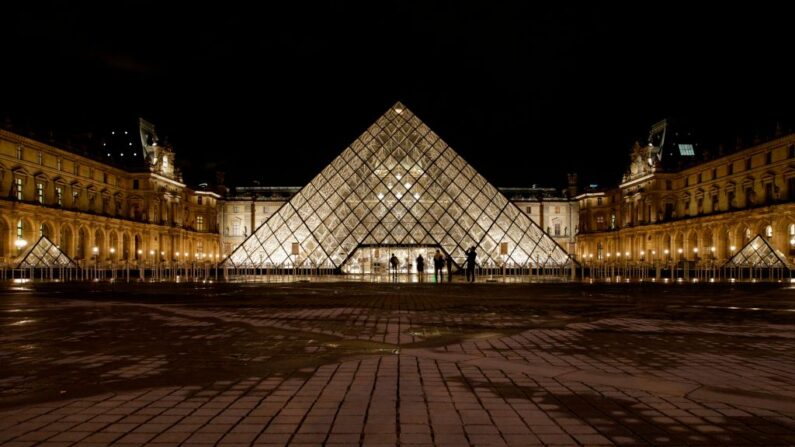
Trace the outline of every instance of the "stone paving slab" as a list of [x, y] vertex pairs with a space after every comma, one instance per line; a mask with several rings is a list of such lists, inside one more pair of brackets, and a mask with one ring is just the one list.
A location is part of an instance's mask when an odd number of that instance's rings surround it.
[[0, 446], [73, 446], [406, 445], [600, 446], [605, 445], [795, 445], [795, 295], [785, 286], [683, 286], [501, 284], [468, 286], [458, 285], [333, 284], [207, 285], [48, 285], [8, 286], [0, 294]]

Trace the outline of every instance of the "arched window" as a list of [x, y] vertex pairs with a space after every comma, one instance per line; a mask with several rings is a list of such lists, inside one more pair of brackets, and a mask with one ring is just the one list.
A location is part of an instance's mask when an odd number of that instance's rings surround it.
[[765, 229], [765, 236], [769, 239], [771, 239], [773, 236], [773, 229], [771, 225], [767, 225]]
[[790, 224], [789, 226], [790, 246], [790, 254], [792, 254], [795, 249], [795, 224]]
[[18, 220], [17, 225], [17, 239], [19, 239], [19, 240], [23, 239], [24, 233], [24, 225], [22, 220]]

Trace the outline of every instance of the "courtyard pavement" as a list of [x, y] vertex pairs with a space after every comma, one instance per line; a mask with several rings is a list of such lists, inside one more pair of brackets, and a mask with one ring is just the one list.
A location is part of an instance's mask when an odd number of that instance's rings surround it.
[[782, 284], [392, 284], [310, 282], [262, 284], [7, 284], [0, 286], [0, 446], [233, 446], [266, 445], [412, 446], [725, 445], [795, 445], [795, 289]]

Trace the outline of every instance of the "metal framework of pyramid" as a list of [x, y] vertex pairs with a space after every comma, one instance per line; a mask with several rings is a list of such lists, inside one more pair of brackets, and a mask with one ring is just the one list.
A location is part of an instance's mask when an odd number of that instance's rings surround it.
[[785, 255], [771, 246], [766, 239], [759, 234], [750, 241], [736, 254], [726, 262], [725, 266], [729, 267], [750, 268], [783, 268], [792, 269], [793, 267], [787, 260]]
[[17, 268], [42, 268], [57, 267], [72, 268], [77, 267], [74, 261], [45, 236], [41, 236], [37, 242], [27, 250]]
[[478, 264], [488, 263], [530, 267], [564, 266], [571, 262], [568, 253], [485, 179], [400, 102], [392, 107], [301, 190], [272, 215], [229, 255], [223, 265], [232, 267], [318, 266], [340, 268], [359, 246], [438, 246], [460, 266], [465, 262], [465, 250], [474, 245], [478, 251]]

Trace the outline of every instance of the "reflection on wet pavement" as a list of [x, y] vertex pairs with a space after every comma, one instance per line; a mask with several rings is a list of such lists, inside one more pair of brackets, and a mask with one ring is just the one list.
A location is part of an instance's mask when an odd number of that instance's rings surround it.
[[246, 445], [266, 444], [365, 445], [790, 445], [795, 443], [795, 300], [791, 290], [771, 284], [704, 285], [604, 284], [452, 284], [434, 285], [343, 283], [288, 284], [29, 284], [0, 291], [0, 445], [187, 445], [191, 444]]

